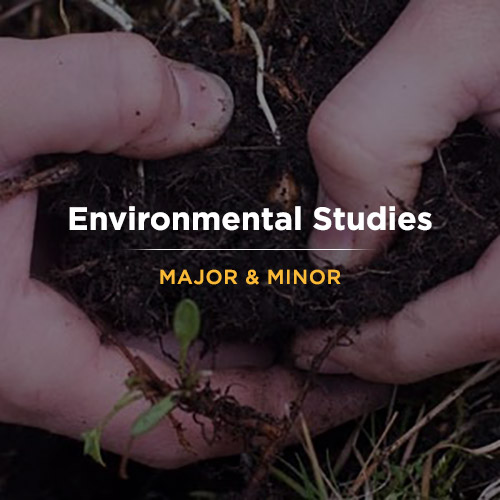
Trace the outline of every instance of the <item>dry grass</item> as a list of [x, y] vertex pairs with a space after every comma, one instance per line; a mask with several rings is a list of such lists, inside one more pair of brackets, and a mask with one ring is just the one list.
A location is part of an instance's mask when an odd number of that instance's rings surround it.
[[[373, 415], [360, 421], [346, 442], [335, 463], [331, 464], [329, 451], [323, 459], [319, 461], [306, 425], [302, 421], [302, 437], [305, 459], [298, 454], [293, 462], [281, 460], [279, 467], [272, 468], [274, 477], [305, 500], [347, 499], [420, 499], [425, 500], [454, 498], [453, 491], [456, 481], [470, 457], [480, 457], [492, 459], [500, 451], [500, 440], [474, 449], [464, 445], [476, 425], [473, 419], [462, 421], [462, 411], [451, 412], [450, 426], [453, 430], [436, 444], [428, 445], [424, 438], [419, 444], [419, 437], [434, 420], [455, 404], [459, 408], [463, 406], [462, 398], [469, 391], [484, 384], [487, 380], [500, 372], [500, 362], [490, 362], [470, 376], [426, 413], [423, 405], [419, 410], [415, 424], [411, 425], [409, 419], [403, 419], [399, 413], [390, 407], [383, 426], [378, 425], [377, 418]], [[493, 481], [484, 490], [481, 498], [491, 500], [500, 496], [500, 481]], [[396, 435], [392, 442], [388, 443], [390, 437]], [[396, 423], [401, 424], [396, 432]], [[361, 446], [362, 437], [365, 443]]]

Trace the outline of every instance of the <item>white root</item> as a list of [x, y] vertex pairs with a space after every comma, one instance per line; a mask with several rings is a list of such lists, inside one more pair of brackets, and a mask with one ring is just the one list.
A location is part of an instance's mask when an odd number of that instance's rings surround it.
[[139, 192], [142, 200], [144, 200], [145, 196], [145, 183], [146, 185], [145, 175], [144, 162], [140, 159], [137, 166], [137, 171], [139, 188]]
[[[281, 134], [273, 114], [270, 108], [265, 95], [264, 88], [265, 57], [261, 42], [256, 32], [251, 26], [244, 22], [241, 22], [242, 28], [247, 34], [252, 42], [256, 53], [257, 59], [256, 89], [256, 93], [259, 105], [265, 116], [277, 145], [281, 145]], [[221, 21], [233, 22], [231, 15], [222, 4], [220, 0], [211, 0], [211, 1], [217, 12]]]
[[200, 0], [193, 0], [193, 10], [183, 18], [178, 21], [175, 28], [172, 33], [172, 36], [175, 37], [179, 36], [181, 32], [193, 22], [197, 18], [201, 17], [202, 13]]
[[113, 0], [86, 0], [96, 8], [112, 19], [120, 26], [123, 31], [129, 32], [133, 30], [135, 22], [131, 16], [121, 7]]

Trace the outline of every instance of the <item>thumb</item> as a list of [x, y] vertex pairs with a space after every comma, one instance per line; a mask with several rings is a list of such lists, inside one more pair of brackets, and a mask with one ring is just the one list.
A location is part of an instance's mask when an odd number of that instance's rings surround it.
[[38, 41], [4, 39], [0, 41], [0, 168], [13, 165], [35, 155], [58, 152], [72, 153], [86, 150], [97, 153], [115, 152], [128, 156], [150, 158], [168, 156], [206, 145], [218, 138], [230, 120], [233, 104], [231, 92], [226, 84], [219, 78], [189, 65], [177, 63], [161, 56], [152, 44], [138, 35], [112, 34], [73, 35]]
[[[498, 299], [500, 288], [497, 271], [500, 265], [500, 238], [494, 241], [473, 269], [446, 282], [424, 294], [390, 319], [378, 320], [362, 325], [358, 331], [349, 333], [350, 342], [339, 343], [320, 369], [326, 373], [351, 373], [366, 380], [402, 384], [415, 382], [473, 364], [500, 358], [500, 316], [498, 312]], [[293, 351], [296, 365], [304, 369], [309, 369], [316, 353], [321, 352], [333, 332], [311, 331], [298, 336], [294, 342]]]
[[[339, 207], [349, 212], [374, 212], [385, 206], [398, 205], [397, 198], [410, 206], [419, 188], [422, 163], [428, 160], [439, 143], [451, 134], [458, 123], [475, 114], [487, 116], [489, 124], [494, 124], [498, 109], [500, 89], [494, 89], [500, 64], [496, 58], [500, 41], [497, 25], [500, 20], [500, 4], [491, 0], [480, 2], [465, 0], [450, 2], [443, 0], [413, 0], [392, 28], [375, 48], [330, 94], [317, 111], [310, 126], [309, 139], [321, 186], [317, 204], [332, 209]], [[317, 256], [341, 264], [352, 265], [366, 261], [388, 244], [392, 234], [372, 231], [332, 232], [313, 231], [310, 240], [310, 248], [338, 248], [371, 249], [365, 252], [347, 252], [340, 255], [325, 251]]]

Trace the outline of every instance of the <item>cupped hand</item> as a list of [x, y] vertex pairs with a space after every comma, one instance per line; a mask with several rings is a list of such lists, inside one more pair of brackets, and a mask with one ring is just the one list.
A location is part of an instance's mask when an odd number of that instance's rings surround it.
[[[164, 157], [207, 145], [218, 137], [229, 122], [233, 105], [231, 92], [223, 81], [198, 69], [163, 58], [149, 42], [135, 35], [103, 34], [99, 35], [75, 35], [41, 41], [0, 40], [0, 175], [4, 178], [21, 173], [33, 156], [44, 153], [89, 151], [96, 153], [115, 153], [129, 157], [150, 158]], [[0, 421], [35, 426], [76, 438], [99, 422], [124, 392], [124, 382], [132, 366], [116, 349], [102, 345], [95, 326], [81, 311], [52, 289], [29, 276], [37, 202], [37, 193], [29, 193], [0, 204], [0, 324]], [[211, 379], [213, 387], [228, 391], [242, 403], [278, 416], [284, 415], [286, 404], [295, 398], [301, 383], [299, 375], [279, 367], [263, 367], [264, 356], [237, 346], [226, 346]], [[155, 466], [174, 467], [196, 460], [237, 452], [242, 444], [228, 437], [209, 445], [202, 437], [201, 430], [190, 415], [177, 411], [176, 416], [186, 430], [186, 436], [197, 454], [186, 452], [168, 421], [137, 441], [133, 449], [133, 458]], [[386, 395], [385, 390], [350, 378], [335, 382], [328, 378], [312, 392], [305, 409], [312, 429], [320, 431], [354, 417], [379, 405]], [[133, 421], [147, 404], [139, 402], [120, 413], [106, 429], [103, 438], [104, 447], [119, 453], [124, 451]], [[171, 382], [176, 378], [176, 368], [139, 347], [133, 351], [144, 358], [158, 374]], [[241, 368], [250, 363], [254, 368]]]
[[[397, 197], [410, 207], [419, 188], [423, 161], [429, 160], [435, 147], [452, 133], [458, 123], [474, 115], [496, 132], [500, 127], [500, 30], [500, 4], [494, 0], [477, 1], [473, 0], [413, 0], [388, 33], [366, 58], [333, 90], [316, 113], [310, 128], [310, 145], [320, 180], [319, 205], [356, 212], [373, 212], [384, 206], [393, 206]], [[392, 319], [378, 321], [362, 326], [359, 334], [351, 334], [352, 345], [336, 348], [322, 368], [326, 373], [352, 373], [370, 380], [404, 383], [418, 380], [470, 364], [500, 357], [500, 316], [497, 303], [500, 291], [500, 240], [496, 240], [472, 270], [437, 287], [409, 305]], [[393, 234], [370, 231], [360, 232], [316, 232], [310, 238], [311, 248], [364, 248], [373, 250], [362, 252], [320, 252], [317, 257], [350, 266], [364, 263], [389, 244]], [[298, 366], [308, 368], [312, 354], [323, 348], [328, 332], [315, 331], [298, 336], [294, 348]]]

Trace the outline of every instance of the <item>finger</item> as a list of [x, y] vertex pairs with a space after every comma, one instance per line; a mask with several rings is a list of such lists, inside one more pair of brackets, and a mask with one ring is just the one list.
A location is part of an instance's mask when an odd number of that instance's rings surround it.
[[[82, 312], [48, 287], [29, 279], [29, 250], [2, 254], [4, 267], [9, 271], [0, 283], [0, 302], [2, 322], [0, 341], [0, 420], [35, 426], [76, 438], [99, 423], [125, 391], [124, 383], [132, 366], [117, 350], [100, 345], [97, 329]], [[298, 375], [280, 368], [266, 369], [236, 369], [214, 372], [211, 378], [212, 386], [235, 397], [241, 404], [251, 406], [262, 412], [283, 417], [301, 390], [303, 382]], [[319, 432], [383, 405], [387, 395], [387, 388], [345, 378], [334, 380], [325, 377], [307, 398], [304, 412], [312, 431]], [[243, 442], [226, 435], [211, 445], [204, 439], [200, 428], [189, 414], [175, 413], [185, 429], [185, 435], [198, 454], [191, 454], [181, 445], [174, 429], [167, 423], [137, 442], [132, 456], [141, 462], [164, 467], [176, 467], [195, 460], [234, 453], [242, 449]], [[36, 194], [15, 198], [0, 210], [0, 217], [9, 216], [2, 227], [13, 240], [14, 248], [30, 249], [33, 230]], [[103, 444], [107, 448], [121, 454], [129, 438], [131, 425], [139, 413], [149, 407], [144, 403], [136, 403], [115, 418], [105, 432]], [[153, 353], [136, 350], [160, 375], [172, 384], [178, 376], [175, 367]], [[230, 364], [223, 358], [219, 366], [233, 366], [255, 360], [257, 352], [250, 352], [245, 359], [240, 345], [224, 350], [233, 358]]]
[[[234, 341], [228, 342], [208, 348], [203, 342], [199, 341], [191, 345], [188, 359], [190, 363], [200, 369], [220, 370], [245, 367], [264, 368], [271, 367], [275, 358], [275, 354], [269, 345], [263, 343], [258, 345]], [[127, 346], [164, 360], [171, 359], [179, 360], [180, 348], [179, 343], [170, 331], [168, 333], [154, 341], [140, 337], [134, 337], [127, 340]]]
[[25, 194], [21, 194], [8, 203], [0, 207], [0, 262], [2, 262], [2, 288], [18, 288], [22, 282], [27, 279], [29, 273], [32, 249], [33, 231], [36, 215], [37, 194], [33, 192]]
[[[473, 270], [445, 283], [425, 294], [416, 301], [410, 304], [390, 320], [378, 321], [362, 326], [359, 333], [352, 332], [350, 336], [351, 343], [344, 342], [336, 347], [321, 369], [324, 373], [352, 373], [367, 380], [395, 383], [409, 383], [479, 362], [500, 358], [500, 312], [498, 306], [500, 287], [497, 271], [500, 267], [500, 239], [497, 239]], [[329, 333], [315, 331], [297, 337], [293, 349], [298, 367], [306, 369], [310, 366], [313, 355], [321, 350]]]
[[220, 78], [188, 65], [177, 63], [161, 56], [151, 44], [136, 34], [106, 34], [76, 35], [33, 41], [10, 39], [0, 39], [0, 168], [5, 168], [38, 154], [61, 152], [70, 153], [84, 151], [103, 153], [116, 152], [127, 156], [150, 158], [167, 156], [205, 145], [217, 139], [228, 123], [232, 112], [232, 96], [228, 87]]
[[[496, 56], [500, 42], [500, 35], [496, 27], [500, 18], [500, 5], [492, 0], [448, 2], [444, 0], [413, 0], [388, 33], [375, 48], [331, 93], [320, 107], [310, 126], [309, 139], [321, 186], [317, 204], [332, 209], [339, 207], [347, 211], [368, 213], [378, 211], [381, 206], [398, 206], [396, 198], [410, 206], [419, 187], [422, 163], [429, 159], [436, 145], [451, 134], [458, 123], [475, 114], [480, 115], [491, 125], [499, 124], [500, 87], [498, 83], [499, 62]], [[371, 251], [338, 253], [318, 252], [319, 258], [349, 265], [365, 262], [389, 242], [391, 232], [363, 231], [333, 231], [313, 231], [310, 241], [310, 248], [365, 248]]]
[[[47, 287], [36, 282], [32, 282], [24, 288], [23, 296], [12, 306], [6, 322], [9, 327], [3, 331], [2, 339], [0, 383], [4, 406], [2, 410], [4, 420], [41, 427], [67, 436], [78, 437], [85, 431], [97, 425], [125, 391], [124, 382], [132, 366], [117, 350], [101, 345], [95, 328], [81, 312]], [[155, 466], [175, 467], [197, 460], [234, 453], [242, 449], [243, 442], [224, 434], [212, 444], [205, 440], [200, 427], [189, 414], [176, 410], [175, 415], [185, 430], [185, 436], [195, 451], [196, 455], [184, 448], [171, 424], [167, 420], [153, 432], [138, 440], [133, 449], [133, 459]], [[242, 404], [279, 417], [284, 416], [299, 393], [303, 382], [297, 375], [280, 368], [267, 370], [231, 370], [214, 373], [210, 378], [212, 387], [232, 395]], [[336, 381], [326, 380], [316, 387], [306, 401], [304, 412], [312, 431], [322, 431], [377, 408], [385, 402], [387, 388], [349, 379]], [[104, 447], [121, 454], [130, 436], [131, 425], [140, 412], [149, 406], [145, 403], [137, 403], [122, 412], [111, 422], [104, 435]], [[177, 374], [171, 366], [146, 354], [138, 352], [160, 376], [173, 384]]]

